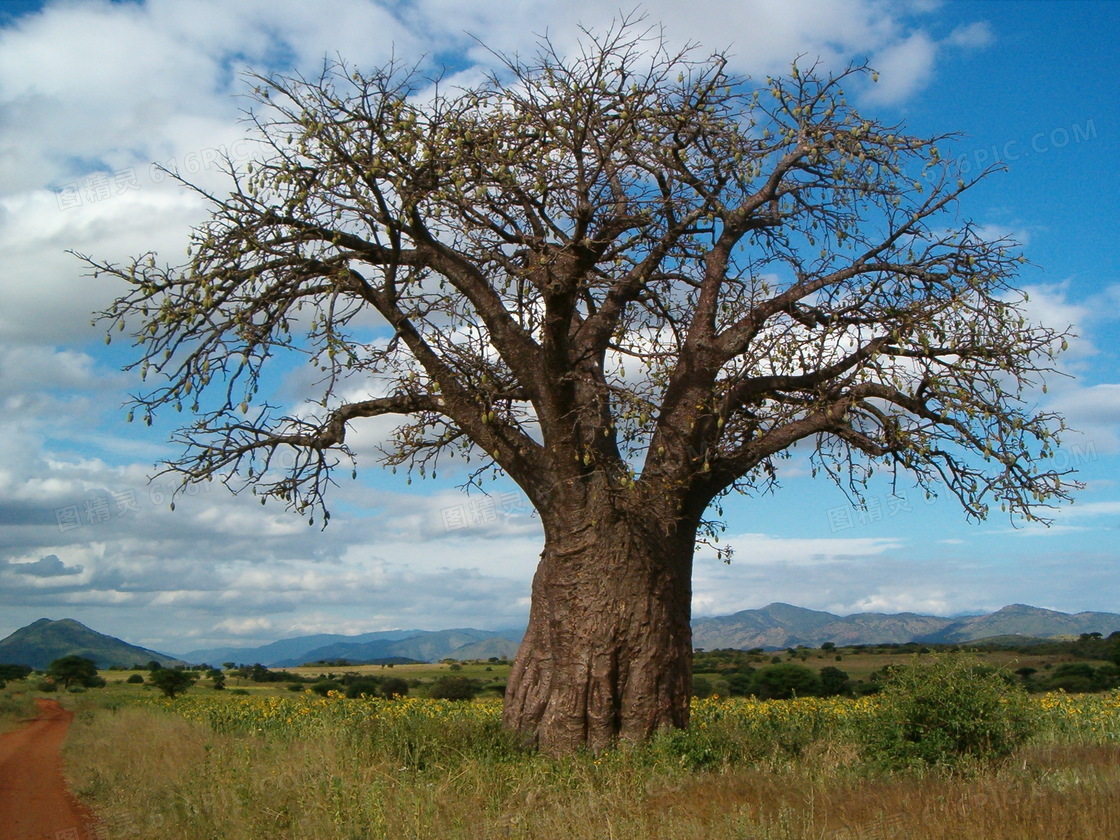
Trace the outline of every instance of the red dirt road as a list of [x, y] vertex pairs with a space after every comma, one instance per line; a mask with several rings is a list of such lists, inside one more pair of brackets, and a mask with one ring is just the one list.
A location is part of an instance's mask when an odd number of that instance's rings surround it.
[[63, 775], [60, 750], [73, 716], [55, 700], [36, 699], [41, 714], [17, 730], [0, 736], [0, 840], [85, 840], [93, 823], [92, 815], [69, 792]]

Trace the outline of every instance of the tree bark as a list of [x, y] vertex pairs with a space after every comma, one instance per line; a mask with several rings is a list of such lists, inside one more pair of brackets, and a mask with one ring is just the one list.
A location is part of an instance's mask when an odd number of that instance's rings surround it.
[[670, 527], [647, 513], [610, 514], [601, 507], [587, 506], [593, 510], [575, 522], [557, 522], [565, 517], [545, 517], [545, 548], [534, 578], [529, 625], [507, 684], [503, 720], [505, 727], [531, 737], [545, 753], [564, 754], [586, 747], [597, 752], [621, 739], [640, 740], [663, 728], [688, 726], [691, 689], [691, 575], [696, 527]]

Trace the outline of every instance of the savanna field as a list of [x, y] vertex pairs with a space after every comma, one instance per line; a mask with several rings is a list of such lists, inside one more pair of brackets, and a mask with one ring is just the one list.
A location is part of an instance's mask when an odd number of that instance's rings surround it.
[[939, 677], [935, 706], [921, 704], [933, 681], [922, 679], [906, 694], [761, 701], [743, 698], [694, 700], [690, 730], [662, 734], [648, 743], [562, 759], [541, 756], [500, 729], [501, 700], [450, 701], [416, 697], [348, 699], [340, 694], [219, 692], [198, 687], [175, 699], [113, 687], [64, 699], [78, 712], [65, 749], [66, 771], [74, 790], [100, 816], [103, 837], [179, 840], [273, 838], [814, 838], [1023, 838], [1120, 838], [1120, 692], [1074, 695], [987, 691]]

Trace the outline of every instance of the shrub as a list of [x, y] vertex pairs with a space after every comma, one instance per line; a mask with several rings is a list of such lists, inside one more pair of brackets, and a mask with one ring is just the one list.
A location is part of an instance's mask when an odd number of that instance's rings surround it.
[[388, 699], [393, 699], [400, 697], [407, 696], [409, 691], [409, 687], [408, 683], [405, 679], [397, 677], [392, 677], [383, 681], [381, 685], [381, 694]]
[[795, 696], [814, 696], [820, 693], [820, 681], [816, 673], [804, 666], [791, 663], [783, 663], [762, 667], [753, 674], [750, 692], [760, 699], [788, 699]]
[[466, 677], [458, 676], [452, 677], [447, 676], [438, 678], [434, 681], [429, 691], [429, 697], [436, 699], [459, 700], [469, 700], [474, 698], [477, 692], [477, 688], [472, 680]]
[[381, 694], [381, 687], [382, 679], [374, 677], [360, 677], [347, 682], [345, 693], [347, 698], [355, 699], [364, 695], [372, 697], [377, 696]]
[[324, 697], [331, 691], [343, 691], [343, 685], [338, 681], [331, 679], [320, 679], [309, 686], [310, 690], [316, 694]]
[[865, 736], [865, 749], [872, 760], [890, 767], [925, 766], [954, 770], [1007, 757], [1030, 737], [1036, 726], [1026, 691], [1007, 674], [984, 667], [969, 659], [956, 656], [938, 656], [895, 669], [884, 679], [880, 695], [880, 711], [870, 720]]
[[[728, 691], [730, 696], [750, 696], [753, 692], [754, 685], [753, 676], [753, 669], [748, 669], [748, 672], [744, 672], [734, 673], [727, 676], [726, 681], [728, 685]], [[718, 693], [713, 689], [713, 693]]]
[[0, 682], [8, 682], [21, 680], [29, 676], [32, 672], [32, 668], [28, 666], [16, 664], [0, 664]]
[[850, 692], [851, 686], [848, 674], [835, 666], [826, 666], [819, 671], [820, 694], [825, 697], [846, 694]]
[[139, 674], [132, 674], [127, 678], [126, 683], [129, 684], [142, 684], [144, 680], [143, 676]]

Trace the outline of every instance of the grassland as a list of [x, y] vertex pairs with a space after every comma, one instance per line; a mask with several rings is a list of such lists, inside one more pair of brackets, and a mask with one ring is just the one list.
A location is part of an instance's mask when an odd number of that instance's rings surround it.
[[[64, 755], [71, 786], [100, 816], [107, 840], [220, 840], [372, 838], [490, 838], [662, 840], [681, 838], [782, 838], [786, 840], [864, 840], [956, 838], [986, 840], [1114, 840], [1120, 836], [1120, 692], [1092, 695], [1038, 694], [1028, 697], [1037, 733], [1006, 762], [967, 765], [956, 772], [886, 769], [867, 758], [867, 735], [877, 724], [878, 698], [806, 698], [778, 701], [718, 698], [694, 701], [693, 724], [687, 732], [666, 733], [646, 744], [555, 761], [537, 754], [500, 729], [500, 701], [494, 695], [463, 704], [427, 699], [424, 687], [434, 679], [453, 674], [499, 685], [508, 675], [509, 663], [480, 663], [288, 669], [305, 677], [344, 672], [403, 677], [413, 684], [412, 697], [395, 700], [326, 696], [231, 676], [223, 693], [204, 682], [172, 701], [148, 687], [125, 682], [135, 671], [106, 671], [107, 688], [51, 695], [78, 711]], [[907, 658], [890, 651], [799, 652], [792, 660], [814, 668], [834, 664], [858, 679]], [[29, 708], [33, 682], [21, 682], [0, 693], [0, 730]], [[995, 651], [983, 657], [1009, 667], [1059, 665], [1065, 659]]]
[[1035, 739], [1006, 762], [959, 774], [882, 772], [860, 757], [861, 728], [874, 720], [875, 699], [807, 698], [791, 701], [697, 700], [690, 731], [666, 734], [645, 745], [561, 760], [548, 759], [525, 748], [499, 729], [500, 702], [453, 703], [420, 698], [351, 700], [276, 690], [239, 695], [198, 688], [172, 702], [132, 685], [111, 683], [106, 689], [59, 697], [78, 711], [65, 752], [67, 772], [77, 793], [96, 809], [111, 840], [174, 840], [286, 838], [558, 838], [766, 838], [846, 840], [853, 838], [1115, 839], [1120, 833], [1120, 695], [1044, 695], [1030, 698], [1040, 727]]

